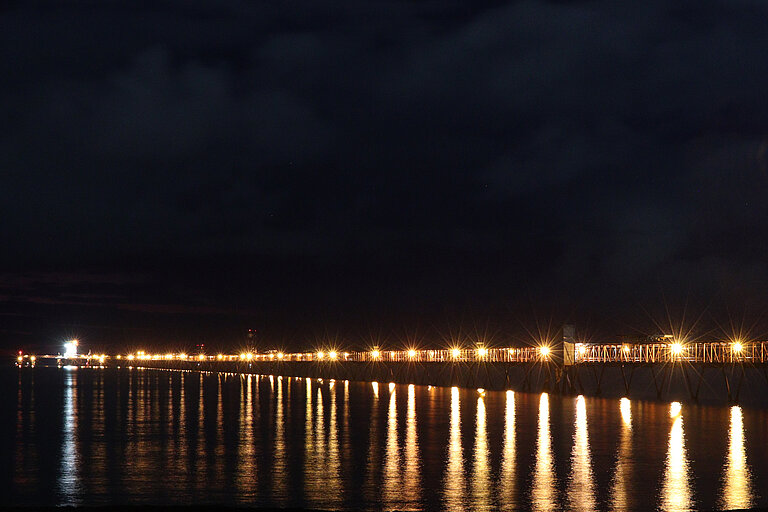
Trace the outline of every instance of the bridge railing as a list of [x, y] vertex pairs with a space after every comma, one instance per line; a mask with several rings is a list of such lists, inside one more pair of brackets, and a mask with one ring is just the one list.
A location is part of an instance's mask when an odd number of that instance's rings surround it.
[[664, 363], [680, 361], [695, 363], [733, 363], [740, 362], [763, 363], [768, 362], [768, 342], [735, 343], [731, 342], [704, 342], [687, 344], [677, 343], [625, 344], [576, 344], [576, 363], [620, 363], [624, 362], [643, 363]]
[[[178, 354], [151, 355], [142, 353], [138, 355], [114, 356], [130, 360], [164, 360], [248, 362], [271, 361], [341, 362], [345, 361], [373, 363], [378, 362], [409, 362], [418, 363], [461, 362], [501, 362], [516, 363], [560, 361], [561, 354], [555, 355], [549, 347], [541, 346], [494, 348], [478, 346], [473, 348], [378, 350], [346, 352], [326, 351], [291, 353], [275, 352], [207, 355], [203, 354], [192, 355]], [[574, 363], [665, 363], [683, 361], [694, 363], [768, 363], [768, 342], [703, 342], [699, 343], [597, 344], [575, 344]]]

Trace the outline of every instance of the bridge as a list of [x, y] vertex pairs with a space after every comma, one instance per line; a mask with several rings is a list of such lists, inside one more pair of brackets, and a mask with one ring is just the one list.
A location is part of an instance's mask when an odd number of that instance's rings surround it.
[[706, 404], [741, 403], [747, 405], [768, 406], [768, 342], [722, 341], [699, 343], [670, 342], [637, 344], [616, 343], [600, 344], [576, 343], [566, 340], [558, 344], [522, 347], [456, 347], [441, 349], [426, 349], [343, 351], [330, 348], [309, 352], [287, 353], [276, 351], [265, 353], [244, 352], [237, 354], [152, 354], [141, 351], [132, 354], [65, 357], [61, 356], [37, 356], [37, 361], [55, 359], [58, 366], [151, 368], [155, 369], [279, 375], [325, 379], [369, 381], [500, 390], [511, 389], [526, 392], [540, 392], [687, 402]]

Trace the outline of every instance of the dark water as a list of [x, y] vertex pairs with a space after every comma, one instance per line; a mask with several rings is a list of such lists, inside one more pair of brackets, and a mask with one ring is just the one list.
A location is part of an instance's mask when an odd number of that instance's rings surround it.
[[35, 369], [0, 371], [2, 420], [1, 504], [220, 504], [305, 507], [328, 509], [522, 509], [627, 510], [749, 507], [768, 505], [768, 411], [742, 408], [683, 406], [679, 415], [671, 404], [494, 392], [482, 397], [473, 390], [348, 382], [145, 370]]

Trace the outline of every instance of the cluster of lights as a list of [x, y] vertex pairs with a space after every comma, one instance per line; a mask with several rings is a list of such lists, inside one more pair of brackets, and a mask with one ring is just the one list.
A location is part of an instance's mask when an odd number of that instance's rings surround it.
[[[140, 360], [183, 360], [197, 361], [215, 360], [219, 361], [237, 359], [244, 361], [250, 361], [264, 359], [283, 361], [298, 356], [308, 356], [311, 354], [288, 354], [281, 351], [258, 355], [251, 352], [243, 352], [238, 355], [229, 356], [220, 353], [215, 356], [209, 356], [201, 353], [193, 356], [188, 356], [184, 353], [175, 354], [171, 353], [151, 355], [141, 350], [133, 354], [113, 356], [117, 359], [125, 358], [129, 361]], [[347, 352], [340, 353], [335, 350], [321, 351], [314, 353], [315, 359], [336, 361], [342, 357], [346, 361], [351, 354]], [[680, 356], [686, 352], [686, 346], [683, 342], [672, 339], [668, 346], [670, 353], [674, 356]], [[77, 357], [76, 349], [78, 344], [78, 340], [70, 340], [65, 345], [64, 357]], [[742, 354], [746, 345], [740, 340], [735, 340], [730, 343], [730, 349], [733, 354]], [[460, 347], [454, 346], [447, 352], [454, 361], [460, 359], [464, 353], [468, 352]], [[483, 346], [479, 346], [473, 351], [478, 359], [486, 359], [490, 353], [489, 349]], [[548, 359], [552, 354], [551, 346], [541, 345], [536, 349], [543, 359]], [[589, 350], [588, 346], [578, 342], [575, 348], [578, 356], [583, 359], [587, 356]], [[385, 354], [377, 346], [369, 351], [371, 360], [381, 360]], [[407, 358], [412, 360], [417, 358], [423, 352], [411, 347], [403, 352]], [[103, 354], [91, 356], [82, 356], [91, 359], [95, 359], [103, 364], [109, 356]], [[627, 354], [632, 350], [630, 345], [624, 343], [620, 349], [623, 353]], [[23, 357], [30, 357], [19, 354], [18, 359], [19, 363], [23, 361]], [[508, 348], [509, 353], [514, 354], [517, 349]], [[31, 356], [31, 361], [35, 361], [35, 356]]]

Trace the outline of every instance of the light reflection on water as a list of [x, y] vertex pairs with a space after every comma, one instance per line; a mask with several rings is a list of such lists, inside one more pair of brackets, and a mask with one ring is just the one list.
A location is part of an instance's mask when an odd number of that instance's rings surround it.
[[329, 509], [472, 510], [508, 509], [635, 510], [651, 506], [665, 510], [766, 506], [757, 482], [764, 481], [768, 451], [759, 430], [750, 433], [749, 426], [768, 423], [768, 412], [730, 408], [702, 408], [668, 404], [490, 391], [481, 397], [473, 390], [326, 381], [273, 376], [227, 375], [151, 371], [35, 370], [34, 379], [12, 375], [10, 395], [12, 430], [3, 434], [5, 453], [14, 460], [14, 473], [5, 483], [5, 504], [183, 504], [204, 503]]
[[77, 378], [78, 372], [74, 369], [65, 369], [65, 383], [63, 417], [64, 419], [63, 430], [61, 466], [59, 473], [59, 489], [62, 496], [62, 505], [77, 505], [79, 501], [79, 489], [80, 485], [79, 474], [79, 453], [77, 449], [77, 428], [78, 416], [76, 412], [77, 404]]
[[596, 509], [594, 484], [588, 435], [586, 404], [584, 397], [580, 395], [576, 400], [575, 428], [571, 458], [571, 475], [567, 493], [569, 504], [569, 509], [581, 511], [591, 511]]
[[499, 479], [499, 484], [500, 492], [499, 501], [507, 504], [511, 508], [516, 508], [517, 504], [516, 481], [516, 441], [515, 418], [515, 391], [507, 390], [505, 396], [504, 433], [503, 452], [503, 456]]
[[549, 394], [543, 393], [540, 398], [539, 408], [537, 444], [531, 494], [531, 505], [534, 510], [550, 511], [558, 508], [556, 492], [557, 482], [551, 446], [551, 439], [549, 419]]
[[421, 470], [419, 460], [417, 430], [417, 422], [415, 395], [415, 386], [412, 384], [408, 386], [408, 397], [406, 421], [406, 429], [404, 453], [405, 465], [403, 477], [403, 484], [404, 496], [406, 503], [418, 503], [420, 499], [421, 480], [420, 475]]
[[619, 405], [621, 416], [621, 427], [619, 445], [617, 453], [611, 493], [611, 509], [616, 511], [629, 510], [632, 504], [631, 497], [632, 453], [632, 425], [631, 404], [630, 400], [626, 398], [622, 398]]
[[661, 505], [664, 510], [671, 511], [686, 511], [691, 509], [693, 505], [690, 486], [690, 473], [685, 444], [683, 417], [679, 403], [673, 402], [670, 406], [670, 415], [673, 421], [669, 436], [668, 451], [664, 475], [661, 499]]
[[475, 443], [474, 454], [474, 470], [471, 478], [473, 494], [472, 508], [476, 510], [489, 510], [492, 508], [491, 499], [491, 490], [489, 460], [489, 452], [486, 423], [486, 410], [484, 398], [481, 396], [477, 398]]
[[450, 431], [447, 450], [447, 461], [443, 486], [445, 497], [445, 508], [449, 510], [465, 510], [464, 497], [465, 492], [464, 463], [461, 435], [460, 396], [458, 388], [454, 386], [451, 390], [450, 407]]
[[742, 413], [742, 409], [737, 406], [733, 406], [730, 411], [729, 444], [727, 457], [724, 469], [724, 487], [720, 504], [723, 509], [744, 509], [753, 507], [752, 475], [747, 460]]

